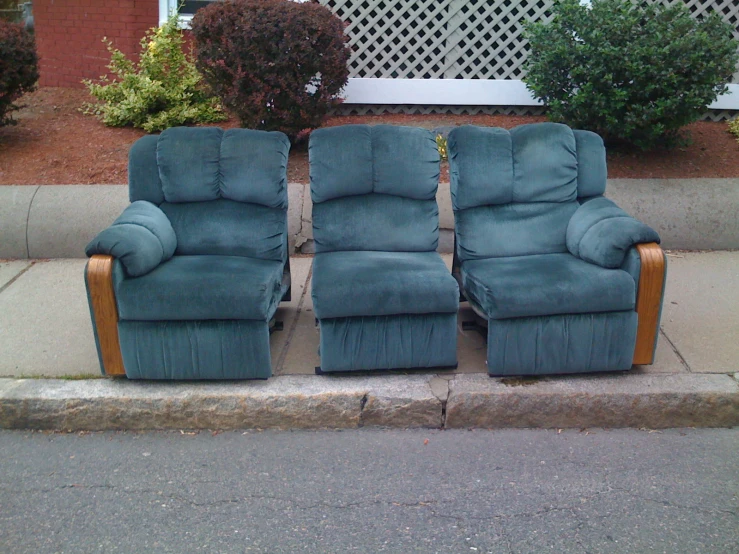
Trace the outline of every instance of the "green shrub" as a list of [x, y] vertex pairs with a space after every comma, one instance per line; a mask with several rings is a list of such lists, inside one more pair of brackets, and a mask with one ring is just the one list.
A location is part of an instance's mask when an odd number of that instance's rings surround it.
[[283, 131], [293, 140], [305, 129], [320, 126], [329, 109], [340, 101], [338, 96], [348, 79], [347, 63], [351, 53], [344, 30], [344, 23], [319, 3], [278, 0], [232, 0], [227, 2], [213, 2], [196, 13], [192, 21], [197, 66], [211, 88], [239, 119], [242, 126], [250, 128]]
[[13, 111], [19, 109], [18, 105], [14, 104], [23, 94], [35, 90], [36, 84], [39, 77], [38, 68], [38, 60], [33, 35], [23, 29], [20, 25], [0, 20], [0, 126], [16, 124], [11, 115]]
[[441, 134], [436, 134], [436, 142], [440, 157], [442, 161], [448, 160], [448, 139]]
[[173, 14], [163, 26], [149, 30], [141, 42], [142, 50], [139, 63], [131, 61], [107, 39], [103, 39], [111, 55], [111, 62], [108, 67], [115, 78], [101, 77], [100, 82], [84, 81], [90, 92], [101, 103], [84, 105], [84, 112], [98, 116], [106, 125], [115, 127], [132, 126], [152, 132], [179, 125], [220, 121], [226, 118], [217, 100], [206, 92], [202, 79], [190, 58], [183, 52], [183, 39], [177, 23], [177, 15]]
[[672, 146], [680, 141], [679, 129], [704, 114], [707, 106], [726, 90], [737, 65], [737, 42], [731, 38], [732, 29], [714, 13], [700, 20], [693, 19], [683, 4], [667, 8], [659, 5], [635, 4], [628, 0], [593, 0], [591, 8], [581, 6], [578, 0], [561, 0], [553, 7], [553, 20], [549, 23], [535, 23], [526, 25], [526, 35], [531, 45], [524, 81], [533, 94], [547, 105], [550, 119], [597, 132], [609, 141], [625, 141], [646, 150], [659, 145]]
[[730, 133], [731, 132], [735, 137], [736, 135], [738, 142], [739, 140], [739, 118], [730, 121], [728, 125]]

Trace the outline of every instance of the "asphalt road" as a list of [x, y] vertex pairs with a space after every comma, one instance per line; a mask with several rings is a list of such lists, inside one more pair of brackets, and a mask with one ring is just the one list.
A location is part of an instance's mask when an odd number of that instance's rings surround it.
[[0, 553], [155, 552], [332, 552], [595, 553], [739, 553], [739, 430], [677, 430], [654, 432], [632, 430], [546, 431], [404, 431], [362, 430], [341, 432], [107, 433], [76, 435], [0, 431]]

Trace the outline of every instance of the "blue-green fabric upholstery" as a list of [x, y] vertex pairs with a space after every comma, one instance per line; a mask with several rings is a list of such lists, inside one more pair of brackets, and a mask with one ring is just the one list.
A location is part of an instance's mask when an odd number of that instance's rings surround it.
[[543, 123], [521, 126], [510, 130], [465, 126], [452, 129], [448, 140], [452, 202], [455, 215], [455, 268], [465, 296], [479, 313], [488, 319], [488, 367], [491, 375], [540, 374], [621, 370], [630, 368], [637, 326], [635, 303], [641, 264], [634, 244], [660, 240], [654, 231], [630, 217], [604, 197], [607, 176], [605, 148], [600, 137], [592, 132], [573, 130], [562, 124]]
[[487, 360], [489, 373], [496, 376], [515, 375], [543, 375], [627, 370], [631, 368], [636, 338], [637, 316], [635, 311], [561, 315], [538, 317], [526, 317], [500, 320], [492, 319], [488, 322]]
[[450, 275], [443, 261], [436, 252], [384, 252], [338, 251], [316, 254], [314, 259], [312, 296], [315, 314], [319, 319], [361, 316], [372, 316], [406, 314], [456, 313], [458, 309], [458, 285]]
[[265, 378], [270, 376], [269, 322], [290, 288], [287, 242], [287, 161], [290, 143], [283, 133], [233, 129], [175, 127], [137, 140], [129, 152], [129, 197], [132, 203], [115, 224], [101, 233], [90, 245], [87, 254], [104, 253], [114, 255], [113, 282], [118, 307], [120, 340], [126, 374], [131, 378], [162, 379], [208, 379]]
[[164, 196], [157, 163], [157, 143], [160, 135], [145, 135], [136, 141], [129, 150], [128, 173], [129, 201], [145, 200], [159, 206], [164, 200]]
[[289, 141], [283, 133], [235, 129], [224, 131], [218, 128], [199, 128], [175, 127], [164, 131], [157, 142], [156, 156], [160, 180], [165, 200], [172, 203], [206, 201], [220, 198], [263, 205], [274, 208], [286, 208], [286, 169]]
[[578, 164], [578, 174], [577, 181], [578, 191], [577, 195], [579, 199], [603, 195], [606, 189], [607, 177], [606, 151], [601, 137], [594, 132], [583, 130], [572, 130], [576, 141], [576, 149]]
[[492, 257], [519, 256], [535, 254], [567, 253], [566, 240], [566, 228], [571, 217], [578, 208], [577, 202], [556, 203], [544, 202], [542, 203], [515, 203], [481, 206], [455, 212], [455, 231], [457, 239], [457, 251], [460, 261], [484, 259]]
[[312, 295], [321, 335], [321, 368], [323, 372], [424, 367], [445, 367], [456, 364], [456, 316], [459, 294], [457, 284], [436, 251], [439, 233], [438, 208], [435, 198], [438, 185], [440, 162], [434, 135], [428, 130], [407, 127], [350, 125], [316, 130], [311, 135], [309, 148], [313, 227], [316, 252], [313, 269]]
[[593, 199], [581, 205], [572, 216], [568, 225], [566, 235], [566, 244], [571, 253], [591, 263], [607, 268], [616, 268], [621, 266], [628, 250], [636, 244], [660, 241], [659, 235], [651, 228], [630, 216], [609, 199], [603, 197]]
[[129, 274], [133, 276], [144, 275], [172, 257], [177, 247], [176, 235], [166, 215], [155, 205], [146, 201], [136, 201], [128, 206], [112, 225], [98, 234], [86, 247], [86, 256], [99, 255], [110, 255], [120, 259]]
[[635, 283], [635, 294], [638, 294], [639, 279], [641, 271], [641, 259], [636, 248], [632, 247], [627, 251], [620, 269], [627, 272], [633, 279]]
[[362, 250], [418, 252], [435, 250], [438, 243], [438, 207], [435, 200], [440, 168], [440, 160], [434, 135], [426, 129], [385, 125], [348, 125], [339, 127], [319, 129], [311, 133], [309, 149], [313, 227], [316, 252], [327, 252], [337, 250]]
[[437, 188], [440, 170], [440, 159], [434, 135], [430, 131], [418, 128], [387, 125], [347, 125], [339, 127], [317, 129], [311, 133], [309, 149], [311, 189], [311, 196], [314, 204], [351, 195], [375, 194], [387, 194], [420, 200], [434, 200]]
[[322, 319], [320, 323], [320, 343], [321, 369], [326, 372], [337, 371], [352, 371], [381, 369], [396, 369], [449, 367], [457, 365], [456, 344], [457, 314], [413, 314]]
[[271, 376], [271, 368], [268, 326], [261, 321], [237, 320], [207, 320], [203, 321], [120, 321], [118, 325], [122, 356], [127, 377], [131, 379], [178, 380], [228, 379], [265, 379]]
[[179, 238], [175, 255], [231, 255], [270, 260], [283, 261], [287, 260], [286, 219], [285, 210], [270, 208], [258, 204], [238, 202], [223, 199], [204, 202], [180, 203], [163, 202], [159, 207], [167, 215], [175, 232]]
[[120, 320], [160, 321], [193, 320], [255, 320], [267, 322], [271, 319], [284, 292], [282, 285], [283, 266], [279, 261], [265, 260], [236, 256], [177, 256], [144, 276], [135, 278], [126, 278], [115, 284], [115, 288]]
[[397, 252], [424, 252], [436, 250], [439, 236], [438, 206], [435, 200], [417, 200], [385, 194], [367, 194], [336, 199], [314, 206], [312, 215], [315, 249], [316, 253], [344, 250], [379, 250]]
[[605, 269], [579, 259], [567, 253], [494, 258], [464, 262], [461, 269], [463, 288], [468, 298], [483, 309], [488, 318], [497, 319], [564, 314], [623, 311], [634, 310], [636, 297], [634, 279], [626, 271]]

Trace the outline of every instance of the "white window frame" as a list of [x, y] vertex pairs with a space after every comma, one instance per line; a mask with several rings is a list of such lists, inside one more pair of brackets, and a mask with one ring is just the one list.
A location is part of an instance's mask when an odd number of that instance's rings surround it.
[[[180, 3], [180, 0], [159, 0], [159, 24], [160, 26], [166, 22], [170, 14], [175, 11]], [[179, 16], [179, 22], [180, 28], [189, 29], [192, 18], [192, 14], [185, 14]]]

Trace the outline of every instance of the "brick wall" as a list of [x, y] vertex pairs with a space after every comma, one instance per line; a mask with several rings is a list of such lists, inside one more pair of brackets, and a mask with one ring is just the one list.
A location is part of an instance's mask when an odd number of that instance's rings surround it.
[[95, 79], [106, 73], [106, 66], [109, 62], [109, 56], [102, 42], [103, 36], [111, 40], [116, 48], [133, 57], [139, 52], [139, 42], [146, 30], [158, 24], [158, 0], [108, 0], [104, 2], [97, 0], [33, 0], [33, 7], [37, 46], [40, 59], [40, 86], [82, 87], [81, 80], [85, 78]]

